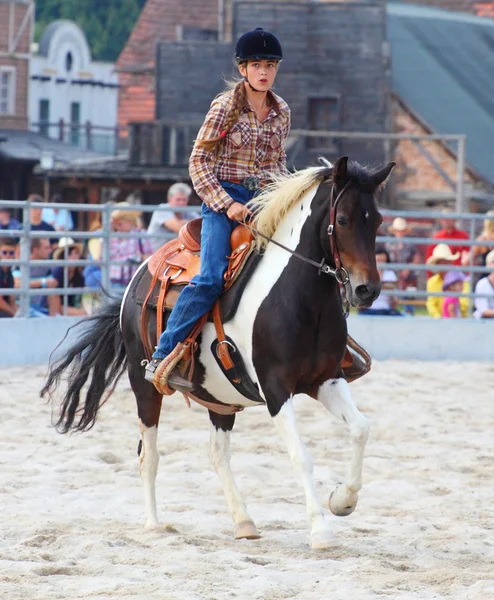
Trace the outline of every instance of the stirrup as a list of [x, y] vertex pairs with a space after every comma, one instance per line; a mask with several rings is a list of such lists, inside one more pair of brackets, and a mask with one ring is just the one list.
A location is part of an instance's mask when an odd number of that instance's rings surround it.
[[193, 392], [194, 384], [181, 376], [176, 368], [178, 364], [187, 350], [187, 346], [180, 342], [171, 353], [165, 359], [152, 359], [146, 366], [144, 376], [146, 380], [152, 383], [160, 394], [165, 395], [171, 395], [176, 391], [188, 393]]

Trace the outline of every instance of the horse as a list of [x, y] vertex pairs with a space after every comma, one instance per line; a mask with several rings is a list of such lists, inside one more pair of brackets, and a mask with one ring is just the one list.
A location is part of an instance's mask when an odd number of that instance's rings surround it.
[[[312, 459], [299, 435], [292, 399], [298, 394], [307, 394], [348, 425], [351, 441], [351, 462], [347, 479], [336, 486], [329, 498], [329, 508], [335, 515], [346, 516], [354, 511], [362, 484], [363, 457], [369, 430], [368, 422], [355, 405], [341, 367], [347, 340], [347, 326], [340, 289], [345, 282], [351, 306], [368, 308], [380, 293], [381, 286], [375, 258], [375, 239], [382, 220], [376, 200], [377, 193], [391, 172], [394, 162], [378, 170], [369, 170], [343, 156], [333, 165], [327, 162], [279, 178], [254, 200], [258, 250], [264, 254], [244, 289], [235, 317], [224, 325], [226, 334], [235, 341], [251, 380], [256, 384], [277, 430], [286, 444], [293, 467], [301, 479], [305, 493], [312, 548], [328, 548], [337, 544], [333, 530], [317, 497], [312, 474]], [[143, 357], [145, 353], [140, 326], [141, 307], [136, 303], [132, 293], [138, 273], [147, 266], [143, 263], [121, 299], [112, 301], [82, 322], [82, 333], [66, 355], [50, 366], [41, 396], [51, 396], [66, 373], [68, 384], [62, 399], [57, 426], [62, 432], [88, 430], [94, 425], [99, 410], [126, 370], [137, 402], [140, 436], [138, 448], [140, 474], [143, 481], [147, 528], [158, 527], [155, 486], [158, 463], [157, 437], [162, 398], [153, 385], [144, 379]], [[233, 478], [230, 463], [230, 437], [236, 414], [220, 414], [209, 409], [210, 431], [210, 459], [221, 481], [234, 526], [235, 538], [256, 539], [259, 534]], [[244, 408], [256, 404], [239, 393], [224, 376], [210, 349], [216, 337], [214, 325], [208, 321], [198, 338], [193, 377], [194, 393], [200, 399]], [[152, 311], [149, 320], [150, 339], [156, 339], [156, 311]]]

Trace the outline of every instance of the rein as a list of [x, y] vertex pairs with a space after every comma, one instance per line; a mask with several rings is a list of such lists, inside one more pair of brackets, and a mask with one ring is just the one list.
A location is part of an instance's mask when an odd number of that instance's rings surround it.
[[324, 258], [319, 263], [298, 253], [268, 236], [259, 232], [248, 224], [245, 225], [255, 234], [260, 236], [281, 248], [297, 258], [317, 268], [319, 276], [322, 273], [334, 277], [339, 285], [343, 304], [345, 318], [349, 313], [350, 305], [347, 292], [351, 290], [351, 286], [348, 271], [342, 266], [336, 239], [334, 234], [337, 206], [342, 196], [350, 184], [349, 180], [335, 198], [335, 188], [334, 183], [331, 191], [330, 214], [330, 223], [327, 230], [330, 242], [331, 253], [335, 262], [336, 269], [327, 264]]

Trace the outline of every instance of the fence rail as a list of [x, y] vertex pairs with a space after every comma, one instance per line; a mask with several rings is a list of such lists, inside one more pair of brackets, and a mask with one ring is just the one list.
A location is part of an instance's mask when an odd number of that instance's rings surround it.
[[[0, 237], [11, 237], [20, 239], [20, 255], [18, 259], [0, 260], [1, 265], [18, 267], [21, 273], [19, 288], [1, 290], [1, 295], [14, 295], [19, 297], [19, 316], [29, 315], [30, 297], [58, 295], [63, 297], [64, 314], [67, 314], [68, 296], [75, 295], [100, 293], [104, 296], [103, 291], [111, 295], [115, 291], [110, 278], [110, 266], [136, 264], [135, 260], [110, 260], [110, 243], [113, 238], [143, 239], [162, 239], [163, 243], [172, 238], [173, 234], [168, 235], [139, 232], [124, 233], [111, 231], [111, 213], [121, 208], [113, 204], [98, 205], [78, 204], [57, 204], [57, 208], [83, 212], [99, 212], [101, 216], [102, 230], [94, 231], [31, 231], [30, 210], [33, 205], [27, 201], [0, 201], [0, 205], [6, 208], [22, 210], [23, 216], [22, 230], [0, 230]], [[475, 237], [478, 223], [486, 218], [485, 214], [462, 213], [445, 214], [440, 212], [424, 211], [402, 211], [382, 210], [383, 217], [390, 219], [399, 216], [428, 221], [442, 219], [461, 220], [468, 223], [469, 240], [449, 239], [436, 240], [430, 237], [414, 237], [410, 236], [398, 239], [392, 236], [378, 236], [377, 244], [394, 244], [398, 243], [420, 245], [443, 243], [466, 247], [485, 246], [494, 248], [494, 241], [477, 241]], [[65, 248], [63, 260], [30, 260], [31, 240], [37, 238], [59, 238], [70, 237], [77, 242], [97, 238], [101, 240], [101, 256], [100, 260], [84, 259], [76, 260], [68, 259], [68, 248]], [[384, 269], [396, 271], [407, 269], [419, 272], [463, 271], [472, 279], [474, 274], [486, 272], [487, 267], [474, 265], [471, 252], [469, 265], [428, 265], [424, 263], [387, 263]], [[64, 268], [64, 287], [56, 288], [30, 288], [31, 268], [43, 266], [55, 267], [60, 266]], [[68, 287], [68, 268], [75, 266], [84, 267], [88, 265], [101, 267], [101, 288], [90, 287], [74, 288]], [[402, 290], [382, 290], [384, 294], [415, 301], [428, 297], [437, 297], [452, 296], [472, 299], [480, 296], [473, 293], [455, 292], [428, 293], [425, 289], [411, 289]], [[145, 205], [132, 205], [128, 209], [144, 212], [152, 212], [163, 207]], [[197, 206], [175, 208], [167, 206], [167, 210], [184, 213], [197, 211]], [[35, 203], [36, 208], [54, 207], [52, 203]], [[473, 302], [469, 301], [469, 315], [472, 314]]]

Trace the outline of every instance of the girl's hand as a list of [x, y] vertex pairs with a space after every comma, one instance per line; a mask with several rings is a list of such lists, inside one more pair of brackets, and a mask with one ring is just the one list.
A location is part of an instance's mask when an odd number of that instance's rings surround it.
[[238, 221], [243, 221], [253, 213], [245, 206], [238, 202], [233, 202], [229, 207], [226, 214], [231, 220]]

